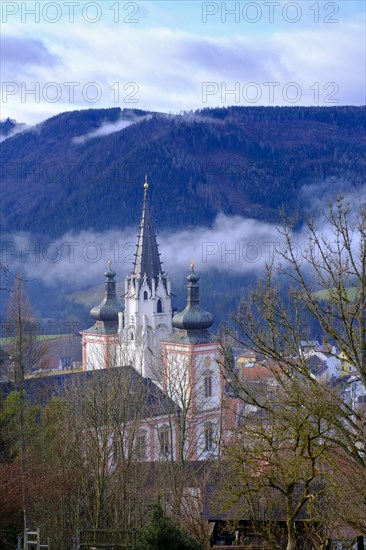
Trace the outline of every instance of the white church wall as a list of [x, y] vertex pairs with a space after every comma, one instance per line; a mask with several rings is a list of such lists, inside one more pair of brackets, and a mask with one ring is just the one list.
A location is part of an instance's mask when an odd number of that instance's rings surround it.
[[164, 375], [164, 386], [170, 398], [180, 406], [188, 406], [192, 397], [190, 393], [190, 374], [192, 362], [192, 357], [188, 354], [177, 354], [175, 347], [169, 348], [169, 352], [165, 355], [166, 367]]
[[204, 460], [216, 458], [219, 456], [220, 442], [220, 425], [221, 427], [220, 419], [216, 416], [212, 416], [202, 420], [199, 429], [197, 439], [197, 453], [196, 460]]
[[196, 378], [196, 382], [197, 406], [199, 410], [207, 410], [220, 407], [222, 400], [222, 387], [223, 389], [222, 377], [219, 364], [218, 365], [219, 353], [217, 346], [215, 351], [203, 350], [200, 354], [196, 356], [195, 364]]
[[87, 360], [86, 365], [86, 370], [96, 370], [104, 368], [104, 347], [101, 341], [88, 342], [87, 340], [86, 345], [86, 356]]
[[85, 349], [84, 353], [85, 360], [83, 365], [85, 370], [97, 370], [107, 368], [120, 366], [118, 348], [119, 348], [117, 335], [113, 335], [113, 336], [86, 334], [84, 332], [82, 342]]

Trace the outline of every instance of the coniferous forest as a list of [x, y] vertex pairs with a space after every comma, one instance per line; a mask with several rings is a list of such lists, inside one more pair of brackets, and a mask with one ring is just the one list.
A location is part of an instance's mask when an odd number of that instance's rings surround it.
[[[175, 115], [118, 109], [94, 109], [62, 113], [6, 140], [1, 144], [2, 172], [1, 230], [8, 232], [23, 230], [55, 237], [65, 234], [68, 230], [121, 228], [136, 224], [136, 207], [141, 202], [141, 185], [147, 173], [151, 182], [151, 196], [154, 207], [154, 220], [159, 229], [175, 229], [211, 224], [218, 212], [271, 221], [279, 218], [279, 210], [285, 203], [288, 210], [298, 209], [300, 217], [305, 213], [300, 191], [304, 186], [327, 183], [337, 191], [344, 191], [364, 185], [365, 163], [365, 107], [344, 107], [235, 107], [207, 109]], [[122, 118], [132, 124], [121, 130], [92, 137], [95, 130], [118, 123]], [[10, 132], [14, 122], [7, 120], [1, 123], [0, 132], [5, 135]]]

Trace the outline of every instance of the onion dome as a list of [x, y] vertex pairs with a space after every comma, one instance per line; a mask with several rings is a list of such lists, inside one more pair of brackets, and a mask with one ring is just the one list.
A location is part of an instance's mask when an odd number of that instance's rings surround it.
[[209, 334], [207, 330], [213, 323], [213, 318], [212, 314], [202, 309], [199, 304], [199, 286], [198, 284], [199, 278], [194, 271], [194, 265], [192, 262], [191, 267], [191, 272], [187, 277], [188, 284], [187, 289], [187, 304], [184, 310], [176, 314], [173, 318], [172, 323], [174, 328], [187, 331], [188, 334], [199, 334], [202, 339], [207, 340]]
[[108, 270], [105, 274], [106, 279], [104, 284], [105, 288], [105, 292], [103, 300], [99, 305], [92, 308], [90, 312], [91, 316], [97, 321], [105, 322], [118, 325], [118, 314], [121, 309], [116, 296], [116, 283], [115, 279], [116, 273], [111, 268], [111, 260], [108, 263]]

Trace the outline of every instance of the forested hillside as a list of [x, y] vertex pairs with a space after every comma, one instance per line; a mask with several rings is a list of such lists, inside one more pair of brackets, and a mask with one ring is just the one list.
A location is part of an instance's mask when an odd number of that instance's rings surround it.
[[[100, 230], [135, 225], [141, 203], [142, 188], [145, 172], [149, 176], [155, 223], [159, 229], [185, 227], [211, 223], [218, 212], [273, 221], [278, 217], [279, 208], [284, 204], [288, 209], [303, 208], [299, 191], [304, 186], [329, 181], [345, 190], [363, 185], [366, 170], [365, 143], [365, 107], [227, 107], [173, 115], [118, 109], [93, 109], [61, 114], [1, 142], [1, 230], [9, 232], [23, 230], [55, 237], [71, 230], [90, 228]], [[4, 134], [10, 132], [14, 122], [5, 121], [0, 129]]]

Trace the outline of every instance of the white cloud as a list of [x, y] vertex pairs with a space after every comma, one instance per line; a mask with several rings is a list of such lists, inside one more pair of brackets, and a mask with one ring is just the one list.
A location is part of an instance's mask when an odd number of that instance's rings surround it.
[[[3, 243], [3, 262], [9, 266], [12, 272], [24, 272], [28, 280], [40, 279], [43, 283], [68, 291], [87, 288], [102, 282], [108, 259], [111, 259], [119, 281], [123, 280], [127, 273], [132, 272], [136, 242], [136, 227], [121, 231], [114, 230], [101, 233], [86, 231], [78, 233], [69, 233], [56, 240], [38, 239], [27, 233], [4, 236]], [[274, 225], [253, 220], [219, 214], [212, 227], [198, 227], [191, 231], [160, 232], [157, 238], [163, 264], [163, 269], [173, 277], [180, 277], [189, 271], [189, 265], [193, 259], [199, 272], [204, 272], [214, 268], [220, 271], [242, 274], [256, 273], [260, 274], [276, 249], [281, 248], [283, 241]]]
[[151, 115], [146, 115], [148, 116], [136, 117], [128, 119], [124, 118], [121, 118], [115, 122], [106, 122], [102, 123], [100, 127], [85, 134], [76, 137], [72, 139], [72, 142], [76, 144], [82, 144], [89, 140], [93, 138], [103, 137], [120, 131], [132, 125], [147, 119], [151, 118]]
[[9, 133], [5, 134], [0, 133], [0, 143], [14, 136], [19, 133], [29, 130], [28, 126], [24, 124], [15, 124], [12, 129]]
[[[40, 87], [39, 102], [30, 94], [22, 97], [22, 91], [10, 96], [3, 106], [4, 115], [32, 122], [59, 112], [86, 107], [136, 107], [148, 110], [168, 111], [234, 104], [238, 101], [242, 104], [270, 104], [267, 82], [278, 82], [275, 92], [274, 104], [291, 104], [282, 89], [290, 82], [296, 82], [302, 91], [298, 104], [323, 105], [328, 91], [322, 88], [329, 82], [336, 82], [340, 89], [334, 96], [340, 104], [364, 104], [365, 28], [360, 20], [348, 18], [340, 24], [288, 25], [279, 32], [275, 25], [263, 35], [236, 33], [229, 36], [207, 36], [208, 27], [203, 25], [199, 32], [189, 32], [166, 27], [149, 27], [149, 21], [141, 21], [140, 25], [112, 25], [102, 20], [94, 26], [83, 21], [66, 25], [27, 25], [26, 32], [24, 26], [4, 26], [4, 35], [17, 33], [23, 39], [28, 38], [34, 46], [35, 42], [29, 35], [37, 33], [37, 50], [51, 63], [36, 66], [29, 64], [17, 64], [17, 71], [14, 76], [14, 65], [4, 60], [3, 69], [7, 81], [12, 80], [31, 89], [37, 81]], [[256, 82], [263, 92], [257, 103], [251, 102], [253, 96], [245, 92], [247, 82]], [[202, 85], [205, 81], [218, 84], [217, 92], [207, 97], [206, 104], [202, 99]], [[57, 83], [61, 91], [60, 99], [53, 102], [47, 98], [49, 81]], [[86, 86], [94, 81], [100, 89], [95, 102], [88, 97]], [[232, 94], [222, 98], [222, 83], [230, 90], [239, 82], [239, 100]], [[315, 82], [319, 82], [319, 101], [314, 101], [314, 91], [309, 89]], [[73, 95], [64, 83], [75, 82]], [[169, 17], [164, 23], [171, 24]]]
[[[47, 237], [37, 238], [27, 233], [11, 235], [2, 235], [1, 262], [9, 267], [12, 273], [22, 272], [28, 280], [40, 280], [47, 285], [58, 288], [63, 292], [70, 292], [91, 287], [101, 283], [110, 258], [113, 263], [113, 268], [117, 274], [117, 280], [121, 283], [127, 274], [132, 271], [136, 246], [136, 227], [100, 232], [86, 230], [78, 233], [70, 232], [57, 239], [51, 241]], [[266, 264], [273, 259], [273, 255], [284, 249], [284, 239], [276, 225], [246, 218], [229, 216], [220, 213], [211, 227], [201, 226], [191, 230], [165, 231], [159, 232], [157, 238], [164, 270], [177, 280], [188, 273], [190, 264], [193, 259], [199, 273], [203, 273], [213, 269], [230, 274], [253, 274], [262, 275]], [[331, 199], [335, 199], [338, 188], [337, 182], [321, 182], [312, 186], [305, 186], [300, 193], [301, 201], [309, 207], [309, 212], [316, 213], [316, 225], [329, 244], [335, 240], [326, 214]], [[308, 235], [306, 225], [297, 229], [293, 234], [293, 241], [299, 257], [306, 253]], [[349, 204], [365, 204], [366, 197], [363, 189], [351, 191], [348, 196]], [[350, 214], [350, 225], [356, 223], [357, 209], [352, 208]], [[353, 237], [355, 250], [357, 251], [359, 237], [356, 232]]]

